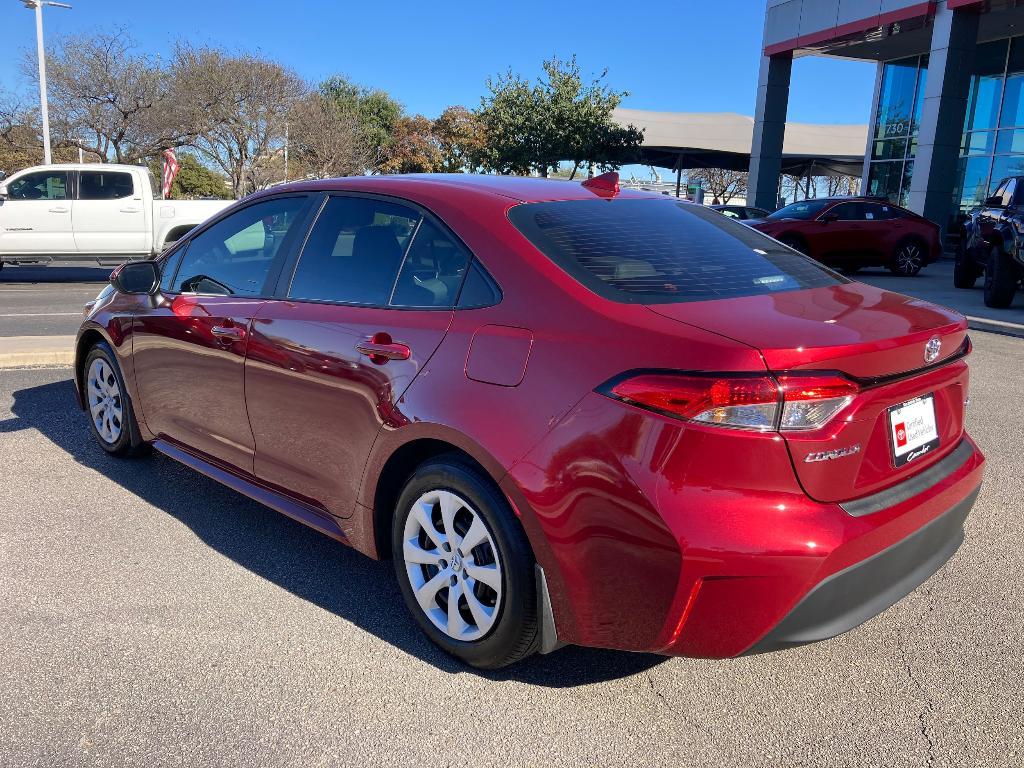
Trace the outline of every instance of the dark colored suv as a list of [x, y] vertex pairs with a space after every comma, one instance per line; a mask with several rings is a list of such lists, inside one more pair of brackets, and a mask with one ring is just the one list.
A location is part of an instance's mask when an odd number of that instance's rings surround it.
[[954, 271], [954, 285], [958, 288], [973, 288], [979, 276], [984, 275], [984, 299], [987, 306], [997, 308], [1009, 307], [1024, 276], [1024, 254], [1020, 245], [1024, 240], [1024, 177], [1012, 177], [1003, 180], [994, 195], [987, 198], [983, 207], [973, 212], [962, 230]]
[[843, 197], [814, 199], [793, 203], [769, 215], [766, 219], [748, 224], [783, 243], [824, 263], [852, 272], [866, 266], [884, 266], [899, 275], [915, 275], [926, 265], [936, 260], [941, 253], [941, 242], [938, 225], [907, 210], [878, 198]]

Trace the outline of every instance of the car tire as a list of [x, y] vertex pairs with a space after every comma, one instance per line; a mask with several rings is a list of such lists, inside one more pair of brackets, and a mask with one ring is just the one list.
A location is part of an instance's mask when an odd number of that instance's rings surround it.
[[984, 279], [984, 302], [987, 307], [994, 308], [1005, 308], [1010, 306], [1014, 298], [1020, 277], [1018, 268], [1009, 255], [1005, 253], [999, 245], [993, 244], [990, 249]]
[[106, 452], [112, 455], [122, 457], [144, 454], [148, 448], [141, 436], [134, 413], [115, 354], [107, 343], [101, 342], [94, 345], [86, 356], [82, 373], [82, 388], [91, 430], [95, 439]]
[[809, 255], [809, 250], [805, 241], [798, 237], [791, 235], [785, 235], [779, 238], [779, 242], [788, 247], [805, 255]]
[[921, 242], [916, 240], [906, 240], [899, 244], [893, 253], [888, 269], [894, 274], [902, 276], [916, 276], [921, 270], [925, 263], [925, 249]]
[[961, 289], [970, 289], [975, 287], [977, 280], [981, 275], [982, 270], [978, 267], [962, 242], [957, 248], [954, 265], [953, 274], [953, 279], [954, 287]]
[[[532, 550], [522, 528], [500, 489], [475, 466], [457, 453], [432, 459], [419, 466], [407, 481], [399, 499], [392, 525], [392, 551], [396, 574], [406, 606], [424, 633], [443, 651], [472, 666], [483, 669], [498, 669], [525, 658], [539, 648], [538, 610]], [[454, 612], [450, 600], [454, 589], [459, 593]], [[467, 552], [463, 543], [472, 536]]]

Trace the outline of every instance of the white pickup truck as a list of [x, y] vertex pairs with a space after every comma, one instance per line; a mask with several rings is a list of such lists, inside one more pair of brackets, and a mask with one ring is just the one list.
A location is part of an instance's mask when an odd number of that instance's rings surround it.
[[153, 174], [144, 166], [105, 164], [61, 164], [30, 167], [0, 181], [0, 264], [48, 263], [55, 260], [88, 261], [106, 265], [157, 254], [197, 225], [232, 203], [227, 200], [192, 201], [162, 200]]

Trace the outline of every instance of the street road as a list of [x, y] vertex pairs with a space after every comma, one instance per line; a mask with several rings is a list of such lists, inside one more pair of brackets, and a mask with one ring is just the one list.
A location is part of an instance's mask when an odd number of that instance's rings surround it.
[[5, 266], [0, 271], [0, 336], [41, 336], [74, 335], [81, 323], [83, 303], [94, 299], [108, 279], [113, 267], [101, 267], [58, 264], [54, 266]]
[[480, 674], [451, 661], [425, 641], [403, 609], [389, 563], [375, 563], [160, 456], [126, 462], [107, 457], [90, 439], [84, 417], [74, 409], [68, 370], [2, 370], [0, 380], [0, 766], [320, 765], [785, 766], [1018, 766], [1024, 763], [1024, 613], [1022, 607], [1024, 463], [1021, 458], [1024, 340], [976, 333], [970, 426], [989, 458], [986, 484], [967, 526], [967, 541], [950, 563], [907, 599], [845, 636], [788, 651], [728, 661], [690, 660], [568, 648], [495, 674]]

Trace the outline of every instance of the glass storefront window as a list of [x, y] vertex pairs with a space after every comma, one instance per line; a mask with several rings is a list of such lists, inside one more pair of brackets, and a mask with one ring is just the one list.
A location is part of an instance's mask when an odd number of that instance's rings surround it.
[[908, 199], [915, 155], [927, 75], [928, 56], [921, 56], [887, 63], [883, 69], [872, 151], [872, 160], [867, 187], [871, 195], [888, 197], [894, 203], [905, 205]]
[[875, 132], [875, 138], [882, 139], [906, 138], [913, 133], [918, 79], [918, 70], [919, 56], [886, 64], [883, 74]]
[[1011, 176], [1019, 176], [1024, 175], [1024, 155], [1013, 156], [1012, 154], [1007, 156], [996, 156], [992, 166], [991, 177], [991, 181], [989, 185], [989, 191], [995, 190], [999, 183], [1004, 179]]
[[960, 174], [961, 182], [958, 194], [957, 207], [965, 211], [982, 204], [987, 194], [989, 173], [991, 169], [992, 157], [972, 157], [965, 159], [961, 159], [961, 170]]
[[1016, 130], [1003, 130], [999, 132], [995, 150], [996, 154], [1024, 154], [1024, 129], [1018, 129]]
[[971, 82], [965, 125], [966, 131], [995, 129], [998, 125], [1000, 105], [1003, 92], [1009, 40], [1001, 40], [980, 45], [976, 48], [973, 76]]
[[995, 131], [978, 131], [966, 135], [964, 141], [963, 154], [972, 155], [992, 155], [996, 136]]

